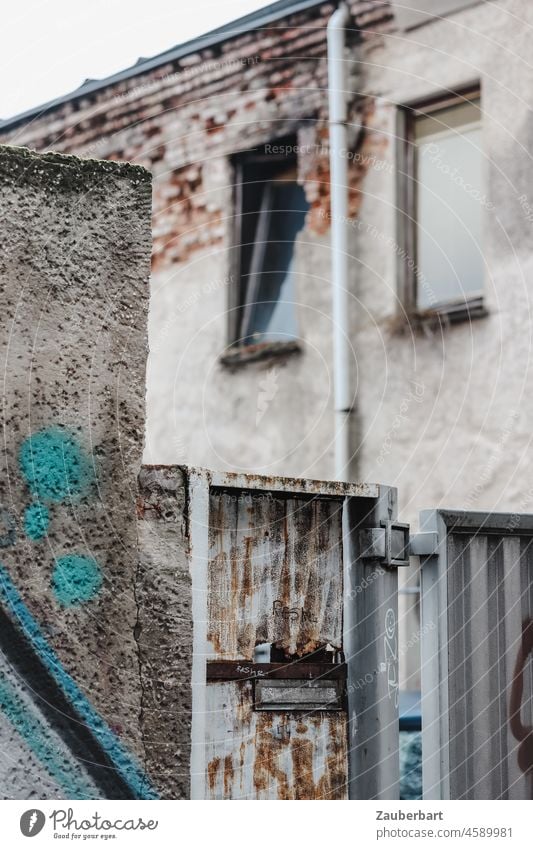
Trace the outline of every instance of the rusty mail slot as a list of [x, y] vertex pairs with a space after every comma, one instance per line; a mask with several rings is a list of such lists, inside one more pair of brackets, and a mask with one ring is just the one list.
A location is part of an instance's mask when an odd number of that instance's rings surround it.
[[259, 711], [300, 710], [322, 710], [335, 711], [342, 710], [342, 686], [340, 681], [336, 680], [288, 680], [255, 680], [254, 708]]
[[320, 662], [250, 663], [243, 661], [209, 661], [207, 665], [207, 682], [238, 680], [250, 681], [254, 684], [253, 709], [259, 711], [300, 711], [340, 711], [344, 709], [344, 695], [346, 687], [346, 667], [344, 663], [334, 664]]

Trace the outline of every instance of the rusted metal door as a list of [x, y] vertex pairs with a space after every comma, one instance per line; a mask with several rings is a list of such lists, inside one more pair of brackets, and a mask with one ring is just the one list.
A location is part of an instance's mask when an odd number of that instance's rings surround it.
[[222, 799], [302, 799], [397, 798], [398, 758], [397, 721], [397, 578], [394, 565], [386, 561], [385, 526], [369, 531], [378, 514], [389, 522], [394, 519], [395, 491], [377, 487], [200, 473], [191, 482], [191, 523], [195, 640], [193, 679], [193, 738], [192, 783], [195, 798]]
[[424, 797], [430, 799], [532, 799], [533, 775], [533, 515], [495, 514], [461, 511], [436, 510], [421, 513], [423, 545], [421, 597], [422, 609], [422, 711], [424, 766], [423, 773]]

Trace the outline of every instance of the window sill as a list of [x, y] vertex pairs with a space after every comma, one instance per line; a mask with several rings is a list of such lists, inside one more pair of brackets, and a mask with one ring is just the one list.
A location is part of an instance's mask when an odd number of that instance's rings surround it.
[[414, 308], [397, 315], [392, 322], [394, 332], [401, 333], [421, 331], [425, 332], [463, 322], [469, 322], [473, 320], [485, 317], [489, 314], [481, 296], [468, 300], [455, 303], [443, 304], [436, 307], [423, 310]]
[[250, 363], [283, 358], [290, 355], [300, 354], [302, 350], [301, 343], [296, 340], [281, 342], [264, 342], [253, 345], [239, 346], [231, 346], [221, 355], [219, 360], [221, 364], [232, 369], [239, 368]]

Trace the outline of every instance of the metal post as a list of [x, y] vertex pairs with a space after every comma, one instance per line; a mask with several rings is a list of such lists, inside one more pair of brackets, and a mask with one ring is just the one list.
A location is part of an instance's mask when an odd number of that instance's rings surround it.
[[397, 494], [395, 488], [381, 487], [381, 495], [364, 513], [361, 500], [348, 497], [345, 502], [343, 535], [344, 547], [344, 632], [343, 641], [347, 670], [348, 738], [348, 794], [350, 799], [399, 799], [399, 706], [398, 639], [398, 579], [396, 567], [385, 566], [367, 545], [368, 534], [360, 533], [366, 529], [380, 530], [383, 522], [395, 521], [397, 513]]

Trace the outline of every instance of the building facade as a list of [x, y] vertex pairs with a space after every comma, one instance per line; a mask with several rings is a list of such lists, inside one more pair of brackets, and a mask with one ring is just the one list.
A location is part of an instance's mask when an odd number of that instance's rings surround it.
[[[531, 296], [533, 193], [528, 185], [533, 132], [529, 111], [532, 92], [528, 29], [533, 23], [533, 11], [526, 0], [411, 2], [409, 12], [396, 3], [351, 0], [345, 51], [349, 109], [345, 158], [348, 165], [348, 218], [340, 223], [331, 214], [326, 27], [336, 2], [282, 2], [104, 80], [89, 81], [69, 96], [0, 124], [1, 142], [140, 164], [153, 173], [153, 245], [145, 463], [186, 463], [220, 469], [327, 479], [333, 477], [331, 230], [340, 224], [348, 228], [350, 267], [351, 377], [355, 395], [350, 439], [354, 464], [347, 477], [385, 482], [399, 487], [400, 517], [416, 525], [419, 509], [439, 506], [529, 511], [533, 498], [529, 477]], [[407, 576], [404, 600], [404, 685], [416, 689], [418, 628], [416, 578]]]

